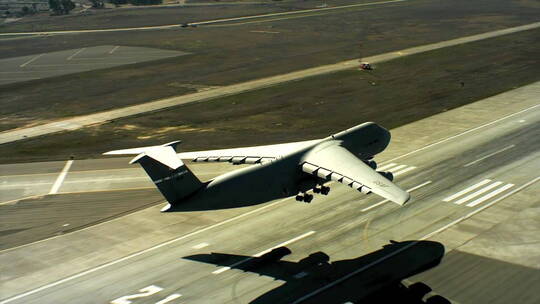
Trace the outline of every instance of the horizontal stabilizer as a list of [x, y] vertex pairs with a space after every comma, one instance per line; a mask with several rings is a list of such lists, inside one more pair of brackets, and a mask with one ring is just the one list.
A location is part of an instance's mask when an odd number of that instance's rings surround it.
[[167, 166], [172, 169], [176, 169], [183, 165], [183, 163], [177, 156], [175, 150], [180, 141], [175, 141], [159, 146], [150, 146], [137, 148], [118, 150], [110, 151], [103, 154], [106, 155], [124, 155], [137, 154], [139, 155], [129, 162], [130, 164], [137, 163], [142, 157], [147, 156]]

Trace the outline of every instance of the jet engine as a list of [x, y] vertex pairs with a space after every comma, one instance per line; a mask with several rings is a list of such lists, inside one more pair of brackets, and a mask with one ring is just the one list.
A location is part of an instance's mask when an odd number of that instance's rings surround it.
[[373, 169], [375, 170], [377, 167], [377, 163], [373, 160], [364, 160], [365, 163]]
[[392, 172], [387, 171], [385, 172], [377, 172], [387, 179], [391, 181], [393, 181], [394, 177], [392, 173]]

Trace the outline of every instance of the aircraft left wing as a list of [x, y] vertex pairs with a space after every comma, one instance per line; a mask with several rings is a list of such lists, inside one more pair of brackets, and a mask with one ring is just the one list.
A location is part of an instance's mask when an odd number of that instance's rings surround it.
[[409, 200], [410, 196], [407, 192], [401, 189], [386, 178], [374, 170], [341, 145], [339, 141], [328, 141], [307, 154], [302, 165], [302, 170], [307, 173], [315, 175], [321, 178], [339, 182], [345, 184], [366, 194], [372, 192], [381, 196], [400, 205], [404, 205]]
[[[261, 146], [245, 147], [226, 149], [177, 153], [178, 159], [188, 159], [194, 162], [229, 162], [235, 164], [251, 164], [260, 163], [273, 160], [290, 153], [314, 145], [322, 140], [312, 140], [308, 141], [296, 142]], [[148, 147], [143, 147], [111, 151], [104, 153], [107, 155], [140, 154], [155, 148], [153, 145]], [[181, 141], [175, 141], [161, 146], [173, 146], [174, 150]]]
[[296, 142], [282, 144], [248, 147], [214, 150], [190, 152], [183, 152], [177, 154], [180, 159], [189, 159], [195, 162], [230, 162], [234, 164], [252, 164], [270, 161], [282, 156], [301, 149], [306, 148], [320, 141], [321, 140], [312, 140], [308, 141]]

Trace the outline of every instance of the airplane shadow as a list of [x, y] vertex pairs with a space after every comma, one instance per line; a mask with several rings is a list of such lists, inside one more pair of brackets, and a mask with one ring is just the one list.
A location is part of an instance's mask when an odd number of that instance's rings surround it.
[[266, 276], [286, 282], [284, 284], [252, 300], [251, 304], [270, 303], [410, 303], [446, 304], [450, 302], [441, 296], [431, 293], [431, 288], [425, 284], [420, 282], [407, 286], [401, 282], [409, 277], [437, 266], [441, 261], [444, 254], [444, 247], [441, 243], [430, 241], [412, 241], [396, 242], [392, 241], [381, 249], [356, 258], [331, 262], [329, 256], [323, 252], [313, 253], [297, 262], [283, 261], [283, 257], [292, 252], [286, 247], [279, 247], [260, 257], [254, 257], [222, 253], [199, 254], [183, 257], [185, 259], [227, 267]]

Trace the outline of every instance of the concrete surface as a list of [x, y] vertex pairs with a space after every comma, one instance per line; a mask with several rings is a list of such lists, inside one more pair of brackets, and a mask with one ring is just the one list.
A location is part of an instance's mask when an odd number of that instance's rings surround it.
[[[128, 116], [149, 112], [187, 103], [204, 101], [223, 96], [235, 94], [309, 77], [358, 67], [358, 60], [350, 60], [342, 62], [265, 78], [245, 82], [172, 98], [168, 98], [138, 105], [62, 120], [33, 127], [23, 128], [0, 132], [0, 144], [67, 130], [75, 130], [90, 125]], [[540, 22], [530, 24], [451, 40], [406, 49], [361, 59], [374, 63], [386, 61], [405, 56], [442, 48], [499, 36], [540, 27]]]
[[[334, 260], [350, 259], [377, 250], [390, 239], [400, 240], [429, 238], [442, 242], [450, 253], [447, 261], [455, 267], [447, 267], [444, 259], [436, 278], [425, 277], [425, 281], [435, 287], [435, 291], [460, 303], [509, 303], [518, 298], [523, 303], [537, 303], [540, 299], [537, 292], [539, 280], [533, 275], [539, 268], [534, 259], [537, 225], [538, 181], [537, 169], [540, 165], [539, 106], [539, 83], [531, 85], [413, 123], [392, 131], [394, 141], [378, 160], [381, 167], [404, 165], [412, 169], [397, 176], [395, 181], [405, 189], [412, 189], [413, 201], [402, 209], [375, 196], [363, 196], [339, 185], [333, 185], [329, 197], [317, 196], [311, 204], [302, 204], [289, 199], [241, 209], [183, 213], [160, 214], [156, 206], [71, 233], [0, 252], [0, 263], [5, 266], [1, 275], [3, 303], [79, 302], [87, 303], [119, 301], [124, 296], [148, 292], [148, 297], [137, 299], [138, 303], [152, 303], [179, 295], [184, 303], [246, 303], [280, 286], [284, 282], [232, 269], [216, 271], [221, 268], [182, 259], [191, 254], [217, 252], [250, 256], [284, 243], [294, 252], [286, 259], [295, 261], [315, 251], [323, 251]], [[497, 243], [485, 237], [496, 232], [498, 223], [508, 223], [515, 234], [497, 234]], [[488, 244], [495, 248], [498, 243], [529, 250], [499, 251], [479, 250]], [[485, 179], [489, 182], [455, 199], [445, 200]], [[508, 281], [497, 269], [512, 269], [518, 279]], [[512, 217], [525, 209], [523, 226], [514, 226]], [[530, 279], [526, 285], [519, 280], [523, 275], [519, 269], [529, 269]], [[486, 288], [496, 279], [506, 283], [505, 288]], [[479, 190], [483, 191], [459, 205], [455, 201]], [[485, 198], [472, 207], [466, 205], [480, 198]], [[468, 265], [476, 265], [473, 271], [465, 271]], [[520, 234], [524, 227], [533, 233]], [[487, 262], [479, 263], [476, 255]], [[466, 265], [457, 271], [455, 265]]]
[[39, 54], [29, 56], [15, 57], [4, 59], [0, 59], [0, 85], [18, 82], [51, 77], [74, 73], [84, 72], [93, 70], [143, 62], [185, 55], [190, 54], [185, 52], [138, 47], [104, 45], [91, 47]]

